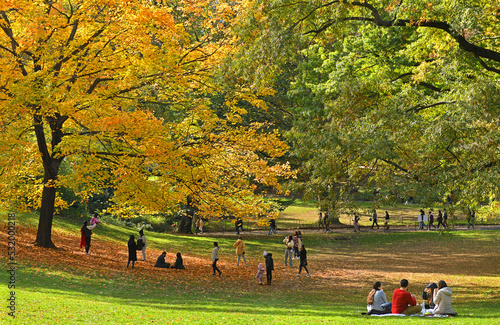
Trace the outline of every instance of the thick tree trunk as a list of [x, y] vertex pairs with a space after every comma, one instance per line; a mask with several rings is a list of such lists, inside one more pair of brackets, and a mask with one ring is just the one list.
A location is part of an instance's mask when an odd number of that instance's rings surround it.
[[[53, 217], [55, 207], [56, 185], [60, 165], [64, 158], [63, 156], [54, 157], [49, 151], [46, 140], [44, 126], [43, 128], [44, 121], [42, 116], [34, 114], [34, 128], [38, 146], [41, 156], [44, 169], [44, 174], [42, 198], [39, 222], [38, 226], [37, 237], [35, 245], [48, 248], [56, 248], [52, 242], [51, 237], [51, 233]], [[45, 117], [51, 129], [51, 148], [55, 149], [62, 139], [62, 134], [61, 129], [62, 125], [67, 118], [59, 115], [55, 113], [55, 117]]]
[[35, 240], [35, 245], [48, 248], [56, 248], [51, 239], [51, 233], [54, 210], [55, 199], [56, 193], [56, 188], [52, 186], [45, 186], [42, 193], [42, 198], [39, 221], [36, 242]]

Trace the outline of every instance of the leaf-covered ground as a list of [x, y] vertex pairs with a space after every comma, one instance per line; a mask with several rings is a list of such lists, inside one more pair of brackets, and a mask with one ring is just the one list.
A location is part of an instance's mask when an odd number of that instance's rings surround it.
[[[379, 280], [385, 283], [388, 297], [401, 278], [408, 278], [416, 295], [426, 283], [444, 279], [453, 287], [457, 288], [456, 300], [468, 299], [473, 295], [484, 295], [484, 290], [476, 290], [477, 286], [499, 289], [500, 261], [499, 240], [487, 241], [481, 236], [461, 236], [460, 233], [440, 235], [436, 233], [426, 233], [414, 234], [405, 242], [405, 233], [386, 233], [354, 234], [350, 233], [324, 234], [311, 231], [310, 238], [305, 231], [304, 241], [309, 247], [309, 266], [312, 276], [305, 278], [305, 270], [300, 277], [296, 277], [299, 261], [294, 259], [294, 267], [283, 266], [283, 250], [280, 245], [284, 235], [270, 236], [253, 235], [244, 237], [247, 242], [247, 259], [249, 266], [245, 267], [243, 261], [237, 268], [234, 248], [230, 246], [233, 236], [226, 237], [221, 249], [221, 259], [218, 265], [223, 273], [222, 278], [212, 277], [210, 250], [193, 247], [182, 252], [186, 270], [160, 269], [153, 266], [162, 249], [156, 248], [151, 238], [147, 252], [147, 262], [137, 261], [135, 269], [126, 269], [127, 253], [126, 243], [118, 243], [99, 236], [98, 229], [94, 235], [90, 254], [86, 255], [79, 245], [79, 234], [56, 230], [53, 235], [59, 249], [45, 249], [32, 245], [37, 231], [31, 227], [18, 228], [17, 244], [18, 248], [17, 254], [20, 264], [46, 271], [48, 265], [69, 272], [84, 274], [133, 277], [139, 280], [156, 282], [160, 285], [166, 281], [170, 285], [189, 288], [204, 287], [222, 289], [245, 291], [262, 291], [255, 278], [257, 264], [265, 261], [262, 257], [262, 247], [270, 246], [274, 256], [275, 268], [272, 290], [278, 291], [333, 292], [340, 290], [347, 293], [343, 299], [350, 301], [359, 295], [359, 305], [364, 305], [363, 298], [373, 282]], [[167, 262], [174, 262], [176, 251], [167, 250]], [[490, 294], [490, 299], [500, 299], [499, 290]], [[2, 246], [6, 245], [6, 234], [3, 228]]]

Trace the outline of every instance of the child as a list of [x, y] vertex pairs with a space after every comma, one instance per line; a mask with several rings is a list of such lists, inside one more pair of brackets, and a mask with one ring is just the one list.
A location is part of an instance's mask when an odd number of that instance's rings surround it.
[[259, 284], [260, 285], [264, 284], [263, 283], [263, 281], [262, 281], [265, 268], [263, 267], [262, 263], [259, 263], [258, 266], [258, 271], [255, 277], [258, 278]]
[[90, 224], [92, 225], [95, 224], [99, 224], [100, 222], [99, 218], [98, 220], [98, 215], [96, 212], [90, 220]]

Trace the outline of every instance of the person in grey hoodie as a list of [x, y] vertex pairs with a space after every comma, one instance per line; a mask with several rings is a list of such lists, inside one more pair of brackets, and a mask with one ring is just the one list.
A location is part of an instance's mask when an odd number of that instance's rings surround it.
[[452, 292], [451, 288], [449, 288], [444, 280], [439, 280], [438, 285], [437, 294], [436, 292], [433, 299], [435, 306], [433, 312], [435, 314], [441, 314], [454, 315], [457, 314], [453, 311], [451, 303], [452, 297]]

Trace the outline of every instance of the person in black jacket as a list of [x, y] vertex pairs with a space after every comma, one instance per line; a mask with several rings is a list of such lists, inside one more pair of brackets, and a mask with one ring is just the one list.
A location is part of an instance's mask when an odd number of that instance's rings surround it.
[[130, 235], [130, 237], [128, 243], [128, 250], [129, 256], [127, 264], [127, 269], [129, 266], [131, 260], [132, 262], [132, 268], [134, 268], [135, 261], [137, 261], [137, 244], [136, 244], [134, 235]]
[[272, 254], [270, 253], [265, 252], [264, 256], [266, 259], [266, 269], [267, 285], [271, 285], [272, 279], [272, 272], [274, 269], [274, 264], [272, 256]]
[[306, 276], [308, 276], [310, 275], [308, 270], [307, 267], [307, 252], [304, 245], [302, 245], [300, 249], [300, 261], [299, 272], [295, 275], [299, 276], [301, 272], [302, 268], [304, 268], [307, 273]]
[[176, 260], [173, 266], [171, 266], [171, 268], [178, 269], [185, 269], [184, 265], [183, 264], [183, 260], [181, 256], [181, 253], [178, 252], [176, 256]]
[[165, 260], [166, 252], [162, 252], [162, 254], [158, 257], [155, 265], [153, 266], [156, 267], [165, 268], [169, 268], [170, 266], [170, 264], [165, 262]]

